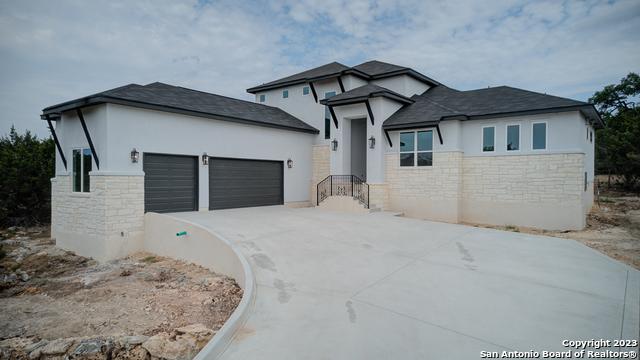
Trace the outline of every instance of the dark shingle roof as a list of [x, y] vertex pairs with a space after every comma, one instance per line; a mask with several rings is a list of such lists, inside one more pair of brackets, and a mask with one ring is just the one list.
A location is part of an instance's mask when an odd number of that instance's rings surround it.
[[384, 127], [388, 129], [425, 124], [436, 123], [445, 118], [455, 118], [468, 119], [506, 116], [530, 113], [546, 113], [574, 109], [582, 111], [584, 115], [603, 126], [602, 121], [592, 105], [587, 103], [570, 99], [504, 86], [467, 91], [459, 91], [440, 85], [429, 90], [421, 95], [412, 97], [415, 103], [405, 107], [394, 114], [384, 122]]
[[275, 87], [284, 86], [300, 83], [307, 82], [313, 79], [334, 75], [336, 76], [345, 70], [350, 68], [337, 62], [333, 62], [289, 76], [269, 82], [247, 89], [247, 92], [253, 93]]
[[43, 117], [50, 116], [57, 117], [61, 112], [99, 103], [113, 103], [196, 116], [237, 122], [286, 129], [314, 133], [318, 133], [319, 131], [301, 120], [278, 108], [204, 92], [157, 82], [143, 86], [136, 84], [131, 84], [63, 103], [48, 107], [43, 110]]
[[336, 77], [345, 74], [351, 74], [369, 80], [405, 74], [432, 85], [438, 85], [438, 82], [410, 68], [400, 66], [375, 60], [372, 60], [352, 67], [348, 67], [340, 63], [334, 62], [296, 74], [247, 89], [248, 93], [255, 93], [260, 91], [318, 80], [323, 78]]
[[371, 76], [375, 76], [392, 72], [407, 70], [408, 68], [396, 65], [375, 60], [371, 60], [360, 64], [353, 67], [353, 69], [360, 71], [367, 74]]
[[413, 100], [386, 88], [372, 84], [367, 84], [348, 91], [320, 101], [321, 104], [328, 105], [341, 105], [358, 102], [372, 97], [383, 96], [407, 104], [413, 103]]

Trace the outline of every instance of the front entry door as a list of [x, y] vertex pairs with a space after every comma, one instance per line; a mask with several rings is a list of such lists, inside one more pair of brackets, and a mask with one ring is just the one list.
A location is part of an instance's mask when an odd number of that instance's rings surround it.
[[367, 127], [366, 118], [361, 119], [355, 119], [351, 120], [351, 174], [356, 176], [362, 180], [366, 181], [367, 146], [366, 129]]

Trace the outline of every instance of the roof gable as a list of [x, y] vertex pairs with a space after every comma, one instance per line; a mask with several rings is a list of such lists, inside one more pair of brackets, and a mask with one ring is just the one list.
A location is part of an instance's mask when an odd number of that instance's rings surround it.
[[339, 74], [343, 71], [349, 69], [347, 66], [337, 62], [333, 62], [298, 73], [272, 81], [247, 89], [247, 92], [252, 93], [273, 87], [274, 85], [279, 86], [285, 86], [290, 84], [294, 84], [311, 81], [310, 80]]
[[409, 104], [414, 102], [413, 100], [386, 88], [373, 84], [367, 84], [348, 91], [320, 101], [321, 104], [334, 106], [350, 104], [360, 102], [373, 97], [385, 97], [405, 104]]
[[354, 75], [369, 80], [401, 75], [408, 75], [431, 86], [438, 85], [438, 82], [410, 68], [400, 66], [375, 60], [372, 60], [352, 67], [348, 67], [340, 63], [334, 62], [299, 73], [263, 84], [247, 89], [247, 92], [252, 93], [296, 84], [305, 83], [322, 79], [340, 76], [346, 74]]

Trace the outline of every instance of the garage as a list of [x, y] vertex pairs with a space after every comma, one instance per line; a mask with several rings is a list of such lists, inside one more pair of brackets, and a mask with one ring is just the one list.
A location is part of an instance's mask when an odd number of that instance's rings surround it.
[[144, 183], [144, 190], [145, 194], [144, 198], [145, 212], [156, 212], [160, 213], [190, 211], [196, 211], [198, 208], [198, 157], [190, 156], [145, 153], [143, 157], [143, 170], [145, 174]]
[[250, 159], [210, 158], [209, 163], [209, 209], [212, 210], [273, 205], [280, 205], [284, 203], [283, 190], [283, 161], [254, 160]]

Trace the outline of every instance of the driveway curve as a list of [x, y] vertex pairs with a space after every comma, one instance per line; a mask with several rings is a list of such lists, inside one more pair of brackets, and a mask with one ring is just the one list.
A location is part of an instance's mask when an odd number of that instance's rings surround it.
[[640, 306], [640, 272], [571, 240], [478, 228], [392, 216], [384, 213], [362, 214], [337, 213], [313, 208], [294, 209], [277, 206], [267, 207], [171, 214], [215, 231], [234, 243], [245, 254], [256, 274], [257, 289], [254, 307], [246, 323], [238, 332], [221, 357], [227, 359], [478, 359], [483, 351], [567, 351], [561, 340], [620, 339], [638, 339]]

